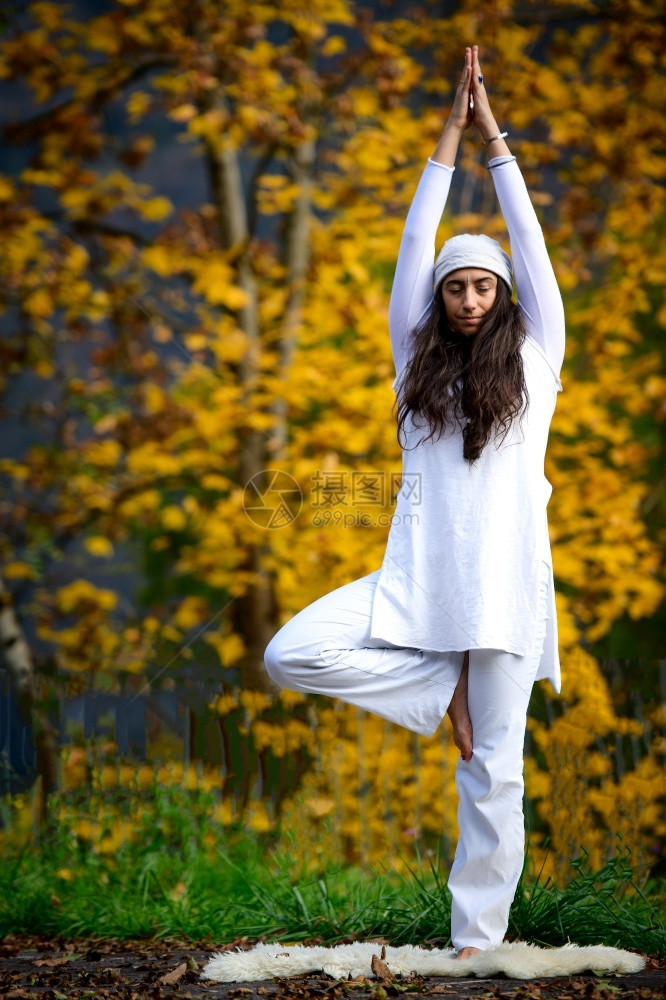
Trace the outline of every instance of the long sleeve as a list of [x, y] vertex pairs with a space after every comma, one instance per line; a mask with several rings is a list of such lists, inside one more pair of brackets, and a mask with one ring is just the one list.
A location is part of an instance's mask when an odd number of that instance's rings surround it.
[[398, 376], [407, 360], [407, 349], [406, 339], [432, 301], [436, 233], [446, 202], [454, 169], [429, 159], [419, 182], [406, 219], [398, 257], [389, 306], [389, 328], [395, 368]]
[[527, 334], [535, 340], [544, 353], [557, 378], [563, 363], [565, 344], [565, 325], [563, 304], [539, 222], [531, 202], [522, 174], [514, 157], [495, 157], [489, 164], [501, 210], [509, 234], [515, 281], [518, 294], [518, 302], [525, 318]]

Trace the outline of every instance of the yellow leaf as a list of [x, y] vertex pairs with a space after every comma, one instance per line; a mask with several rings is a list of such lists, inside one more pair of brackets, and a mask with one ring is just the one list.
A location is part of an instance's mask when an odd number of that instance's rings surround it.
[[134, 674], [141, 674], [145, 668], [146, 664], [144, 660], [134, 658], [122, 663], [122, 670]]
[[162, 388], [154, 383], [146, 383], [143, 390], [144, 398], [144, 407], [146, 412], [152, 415], [163, 411], [165, 407], [165, 396]]
[[36, 577], [36, 571], [29, 564], [18, 561], [13, 561], [4, 564], [2, 571], [4, 576], [8, 579], [18, 579]]
[[49, 31], [53, 31], [60, 27], [63, 17], [63, 9], [61, 4], [46, 2], [41, 2], [30, 5], [30, 14], [37, 19], [43, 27]]
[[313, 798], [306, 801], [306, 805], [309, 812], [314, 818], [321, 818], [331, 813], [335, 807], [335, 800], [327, 797], [321, 797], [319, 798]]
[[109, 540], [102, 536], [92, 536], [85, 539], [85, 546], [89, 552], [93, 555], [101, 557], [108, 557], [113, 555], [113, 546]]
[[161, 510], [161, 518], [164, 529], [172, 531], [179, 531], [184, 529], [187, 523], [187, 518], [181, 508], [174, 505], [170, 505]]
[[53, 312], [54, 304], [50, 294], [44, 289], [37, 289], [26, 298], [23, 303], [23, 308], [25, 312], [32, 316], [39, 318], [44, 318]]
[[141, 203], [137, 207], [139, 212], [143, 218], [152, 221], [158, 221], [164, 218], [173, 211], [173, 205], [166, 197], [158, 196]]
[[208, 339], [204, 334], [198, 333], [191, 333], [185, 335], [184, 339], [185, 345], [188, 349], [188, 350], [195, 351], [205, 350], [208, 345]]
[[321, 48], [321, 53], [323, 56], [330, 57], [346, 51], [347, 46], [345, 40], [340, 36], [330, 36], [325, 42]]
[[233, 270], [226, 260], [217, 255], [211, 255], [205, 259], [197, 263], [194, 269], [196, 276], [193, 286], [194, 291], [203, 294], [209, 303], [215, 305], [223, 305], [232, 310], [236, 310], [246, 305], [248, 298], [244, 291], [233, 284]]
[[[111, 610], [116, 606], [118, 598], [114, 592], [107, 589], [98, 588], [87, 580], [79, 579], [59, 589], [56, 593], [57, 606], [65, 613], [72, 612], [83, 603], [90, 604], [106, 610]], [[65, 634], [61, 631], [60, 636]]]
[[86, 456], [90, 462], [100, 467], [111, 468], [118, 463], [122, 450], [120, 443], [116, 440], [112, 439], [106, 439], [102, 441], [93, 441], [88, 443], [86, 449]]
[[259, 833], [265, 833], [271, 830], [272, 824], [266, 810], [266, 805], [262, 802], [258, 802], [247, 820], [247, 826], [252, 830]]
[[156, 324], [153, 335], [155, 340], [159, 343], [169, 343], [173, 338], [173, 334], [171, 330], [163, 324]]
[[173, 623], [184, 630], [186, 630], [200, 624], [206, 618], [207, 608], [206, 604], [202, 599], [194, 597], [187, 597], [182, 602], [175, 612], [172, 618]]
[[187, 122], [197, 116], [197, 108], [192, 103], [184, 103], [171, 110], [169, 113], [169, 117], [176, 122]]
[[152, 97], [148, 93], [137, 91], [130, 96], [126, 104], [126, 107], [132, 124], [136, 124], [139, 119], [145, 115], [152, 105]]
[[182, 640], [182, 632], [179, 630], [167, 624], [162, 630], [162, 635], [165, 639], [170, 640], [177, 643]]
[[[235, 634], [223, 636], [218, 633], [213, 631], [206, 634], [204, 640], [215, 649], [223, 666], [231, 665], [239, 659], [245, 651], [245, 647], [241, 638]], [[234, 699], [234, 707], [236, 703]]]
[[144, 250], [141, 255], [143, 263], [161, 276], [169, 276], [180, 270], [180, 262], [176, 254], [163, 245], [154, 245]]

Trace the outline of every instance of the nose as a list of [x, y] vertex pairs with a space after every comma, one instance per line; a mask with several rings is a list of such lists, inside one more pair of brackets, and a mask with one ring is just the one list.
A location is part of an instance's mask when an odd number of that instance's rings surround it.
[[470, 311], [474, 309], [476, 304], [475, 291], [472, 286], [468, 285], [464, 289], [463, 308]]

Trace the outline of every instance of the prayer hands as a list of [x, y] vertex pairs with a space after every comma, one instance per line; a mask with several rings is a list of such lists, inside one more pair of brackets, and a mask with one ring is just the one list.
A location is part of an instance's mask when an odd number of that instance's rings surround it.
[[458, 85], [449, 119], [449, 124], [461, 132], [472, 124], [473, 118], [473, 107], [471, 103], [472, 93], [472, 74], [473, 70], [472, 59], [472, 47], [467, 47], [465, 51], [465, 65]]
[[472, 69], [471, 76], [469, 98], [473, 120], [478, 129], [484, 141], [496, 134], [498, 130], [496, 121], [491, 110], [486, 89], [483, 82], [483, 75], [480, 67], [478, 46], [474, 45], [471, 49], [471, 65]]
[[452, 109], [449, 117], [448, 126], [462, 132], [472, 124], [477, 126], [484, 141], [498, 132], [497, 124], [491, 110], [480, 65], [478, 45], [466, 47], [464, 68], [456, 92]]

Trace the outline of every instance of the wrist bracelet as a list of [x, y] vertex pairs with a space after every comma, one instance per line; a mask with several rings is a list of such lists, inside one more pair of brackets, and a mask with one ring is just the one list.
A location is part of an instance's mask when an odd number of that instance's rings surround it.
[[496, 140], [505, 138], [508, 136], [508, 132], [504, 131], [489, 139], [484, 141], [484, 145], [488, 145]]
[[516, 161], [516, 156], [512, 155], [501, 155], [491, 158], [491, 162], [488, 163], [486, 169], [492, 171], [496, 168], [505, 164], [509, 162]]

